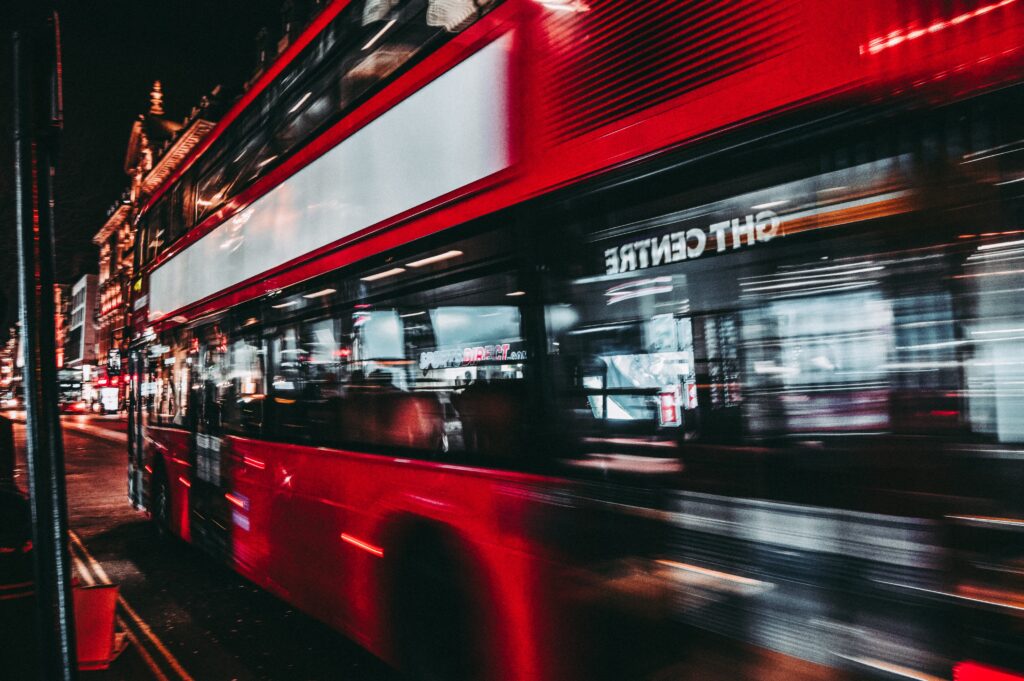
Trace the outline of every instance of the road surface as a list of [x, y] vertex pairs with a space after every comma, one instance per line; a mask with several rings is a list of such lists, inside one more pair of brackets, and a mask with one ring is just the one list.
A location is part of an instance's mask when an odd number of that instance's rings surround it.
[[[119, 625], [127, 631], [132, 643], [107, 671], [82, 673], [83, 680], [119, 680], [156, 679], [160, 681], [305, 680], [388, 681], [398, 678], [389, 668], [345, 637], [295, 610], [178, 540], [158, 538], [144, 513], [132, 509], [127, 498], [124, 420], [89, 416], [63, 416], [68, 495], [73, 557], [79, 583], [88, 584], [109, 581], [120, 585], [122, 598], [118, 608]], [[20, 453], [16, 473], [18, 483], [25, 486], [24, 429], [15, 428]]]

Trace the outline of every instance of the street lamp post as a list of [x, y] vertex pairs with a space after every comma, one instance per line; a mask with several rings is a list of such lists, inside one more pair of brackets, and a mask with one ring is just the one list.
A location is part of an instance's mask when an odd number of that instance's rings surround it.
[[59, 421], [54, 326], [54, 203], [53, 184], [58, 136], [61, 126], [59, 26], [56, 12], [45, 8], [49, 3], [21, 3], [23, 14], [17, 18], [11, 36], [13, 75], [15, 197], [18, 243], [19, 301], [24, 367], [28, 477], [33, 531], [37, 616], [36, 627], [41, 679], [67, 681], [76, 680], [76, 657], [62, 436]]

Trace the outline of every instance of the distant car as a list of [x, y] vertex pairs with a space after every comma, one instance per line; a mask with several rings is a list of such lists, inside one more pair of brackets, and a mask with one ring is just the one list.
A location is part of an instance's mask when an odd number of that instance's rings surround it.
[[61, 413], [87, 413], [90, 411], [90, 407], [89, 403], [83, 400], [62, 400], [59, 406]]
[[17, 410], [23, 408], [24, 402], [22, 392], [8, 391], [0, 395], [0, 409], [5, 410]]

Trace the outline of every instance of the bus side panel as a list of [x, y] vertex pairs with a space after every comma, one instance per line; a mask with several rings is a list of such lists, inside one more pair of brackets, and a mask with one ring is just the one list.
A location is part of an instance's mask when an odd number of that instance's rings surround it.
[[253, 519], [262, 518], [263, 528], [255, 529], [255, 535], [264, 534], [269, 549], [265, 575], [269, 585], [298, 607], [320, 619], [341, 627], [347, 624], [351, 608], [346, 602], [343, 590], [352, 573], [340, 536], [345, 529], [351, 501], [344, 493], [344, 481], [354, 474], [344, 466], [344, 458], [337, 452], [277, 443], [262, 443], [258, 450], [267, 459], [266, 479], [269, 483], [256, 498], [265, 511], [254, 510]]
[[555, 640], [544, 631], [550, 624], [538, 608], [547, 579], [535, 550], [519, 533], [522, 523], [507, 515], [516, 509], [499, 501], [505, 497], [523, 497], [509, 492], [519, 475], [484, 471], [411, 460], [231, 437], [231, 486], [228, 493], [247, 504], [245, 530], [234, 521], [232, 567], [306, 612], [341, 629], [375, 653], [395, 663], [400, 659], [393, 646], [395, 614], [392, 610], [390, 571], [397, 560], [414, 559], [421, 548], [415, 532], [402, 532], [406, 528], [427, 526], [452, 540], [447, 545], [460, 567], [459, 587], [472, 601], [471, 630], [485, 637], [473, 643], [486, 654], [489, 670], [508, 670], [509, 678], [556, 678], [557, 667], [542, 650], [543, 640]]
[[[513, 536], [505, 537], [501, 529], [521, 526], [515, 517], [498, 518], [499, 503], [509, 484], [504, 474], [437, 466], [421, 462], [362, 459], [355, 461], [347, 481], [346, 498], [352, 501], [351, 531], [358, 536], [372, 537], [386, 552], [379, 562], [402, 560], [400, 553], [421, 551], [417, 535], [405, 536], [403, 543], [395, 543], [402, 526], [430, 524], [448, 536], [460, 573], [456, 579], [463, 594], [469, 599], [469, 626], [480, 638], [469, 643], [474, 650], [482, 653], [487, 669], [498, 678], [558, 678], [551, 660], [542, 660], [538, 605], [544, 603], [539, 587], [538, 556], [514, 546]], [[393, 617], [383, 606], [398, 586], [383, 579], [387, 572], [379, 567], [366, 571], [355, 571], [348, 597], [357, 608], [356, 616], [362, 629], [374, 633], [377, 646], [394, 656], [392, 633], [388, 629]], [[365, 566], [369, 553], [349, 545], [350, 553], [357, 554]]]
[[267, 588], [273, 589], [273, 585], [267, 581], [268, 561], [273, 554], [269, 540], [268, 528], [271, 521], [269, 500], [272, 491], [270, 483], [272, 455], [272, 447], [265, 443], [243, 438], [229, 437], [223, 450], [223, 460], [229, 480], [226, 496], [231, 506], [231, 565], [243, 575]]
[[[189, 433], [184, 430], [168, 428], [147, 427], [147, 439], [151, 446], [154, 474], [158, 458], [166, 475], [171, 515], [169, 519], [171, 531], [186, 541], [191, 541], [190, 509], [191, 465], [189, 461]], [[151, 482], [150, 491], [153, 487]]]

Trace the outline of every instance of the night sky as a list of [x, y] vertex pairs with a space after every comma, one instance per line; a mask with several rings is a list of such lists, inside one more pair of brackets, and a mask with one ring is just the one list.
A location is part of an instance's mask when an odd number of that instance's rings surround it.
[[[59, 4], [62, 28], [65, 124], [56, 186], [57, 252], [58, 280], [69, 284], [86, 272], [97, 272], [97, 250], [89, 241], [105, 220], [106, 212], [130, 183], [122, 168], [132, 122], [149, 107], [149, 94], [154, 79], [163, 82], [165, 112], [173, 119], [180, 120], [217, 84], [222, 84], [228, 97], [235, 95], [254, 69], [256, 52], [255, 36], [261, 26], [267, 26], [272, 35], [279, 29], [281, 0], [179, 0], [175, 2], [140, 2], [136, 0], [107, 0], [88, 2], [70, 0]], [[16, 253], [12, 180], [10, 38], [4, 26], [0, 81], [0, 129], [5, 131], [0, 150], [0, 290], [8, 298], [8, 322], [16, 312]]]

